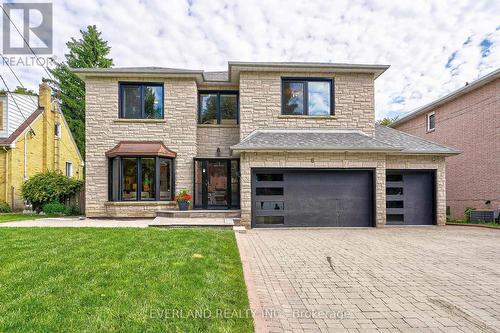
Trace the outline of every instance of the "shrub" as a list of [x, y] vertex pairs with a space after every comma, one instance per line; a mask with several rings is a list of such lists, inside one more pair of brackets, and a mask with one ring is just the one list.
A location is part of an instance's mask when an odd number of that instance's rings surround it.
[[4, 201], [0, 201], [0, 213], [8, 213], [12, 212], [12, 211], [9, 205]]
[[52, 215], [66, 215], [69, 211], [69, 207], [67, 207], [63, 204], [59, 202], [51, 202], [53, 203], [48, 203], [43, 205], [42, 210], [44, 213]]
[[475, 210], [475, 208], [467, 207], [466, 208], [464, 212], [465, 220], [468, 223], [470, 223], [470, 215], [471, 211]]
[[81, 215], [81, 212], [79, 207], [75, 205], [72, 205], [68, 207], [67, 206], [68, 210], [66, 214], [72, 216]]
[[38, 173], [26, 181], [22, 186], [22, 194], [24, 198], [32, 203], [34, 209], [38, 211], [44, 205], [48, 203], [59, 202], [63, 202], [65, 198], [77, 192], [83, 185], [83, 181], [64, 176], [61, 172], [51, 171], [42, 173]]

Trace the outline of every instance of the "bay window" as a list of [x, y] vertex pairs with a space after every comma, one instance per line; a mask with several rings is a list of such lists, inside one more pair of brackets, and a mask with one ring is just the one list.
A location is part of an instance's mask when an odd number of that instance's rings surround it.
[[109, 159], [109, 201], [168, 201], [173, 200], [174, 191], [173, 186], [173, 159], [155, 156], [118, 156]]

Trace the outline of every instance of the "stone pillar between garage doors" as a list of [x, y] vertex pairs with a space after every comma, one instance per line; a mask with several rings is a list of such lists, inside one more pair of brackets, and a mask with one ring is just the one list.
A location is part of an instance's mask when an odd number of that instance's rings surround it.
[[375, 187], [374, 191], [375, 199], [375, 227], [384, 227], [386, 224], [386, 167], [385, 160], [380, 160], [380, 158], [377, 162], [377, 166], [375, 172]]

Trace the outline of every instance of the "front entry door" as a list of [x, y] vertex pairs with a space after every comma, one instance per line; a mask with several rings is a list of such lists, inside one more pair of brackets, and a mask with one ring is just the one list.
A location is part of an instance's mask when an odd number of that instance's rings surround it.
[[210, 159], [206, 160], [195, 160], [195, 208], [210, 209], [226, 209], [239, 207], [239, 180], [238, 176], [239, 170], [239, 161], [227, 159]]

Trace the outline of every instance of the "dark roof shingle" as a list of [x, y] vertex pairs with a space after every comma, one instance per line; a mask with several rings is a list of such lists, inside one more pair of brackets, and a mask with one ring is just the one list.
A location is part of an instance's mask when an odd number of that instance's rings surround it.
[[293, 129], [280, 129], [256, 130], [236, 145], [231, 147], [235, 151], [255, 150], [332, 150], [355, 151], [363, 151], [405, 153], [442, 154], [455, 154], [459, 153], [457, 150], [406, 134], [402, 132], [382, 126], [376, 125], [374, 137], [369, 136], [358, 130], [326, 129], [303, 129], [299, 130]]

